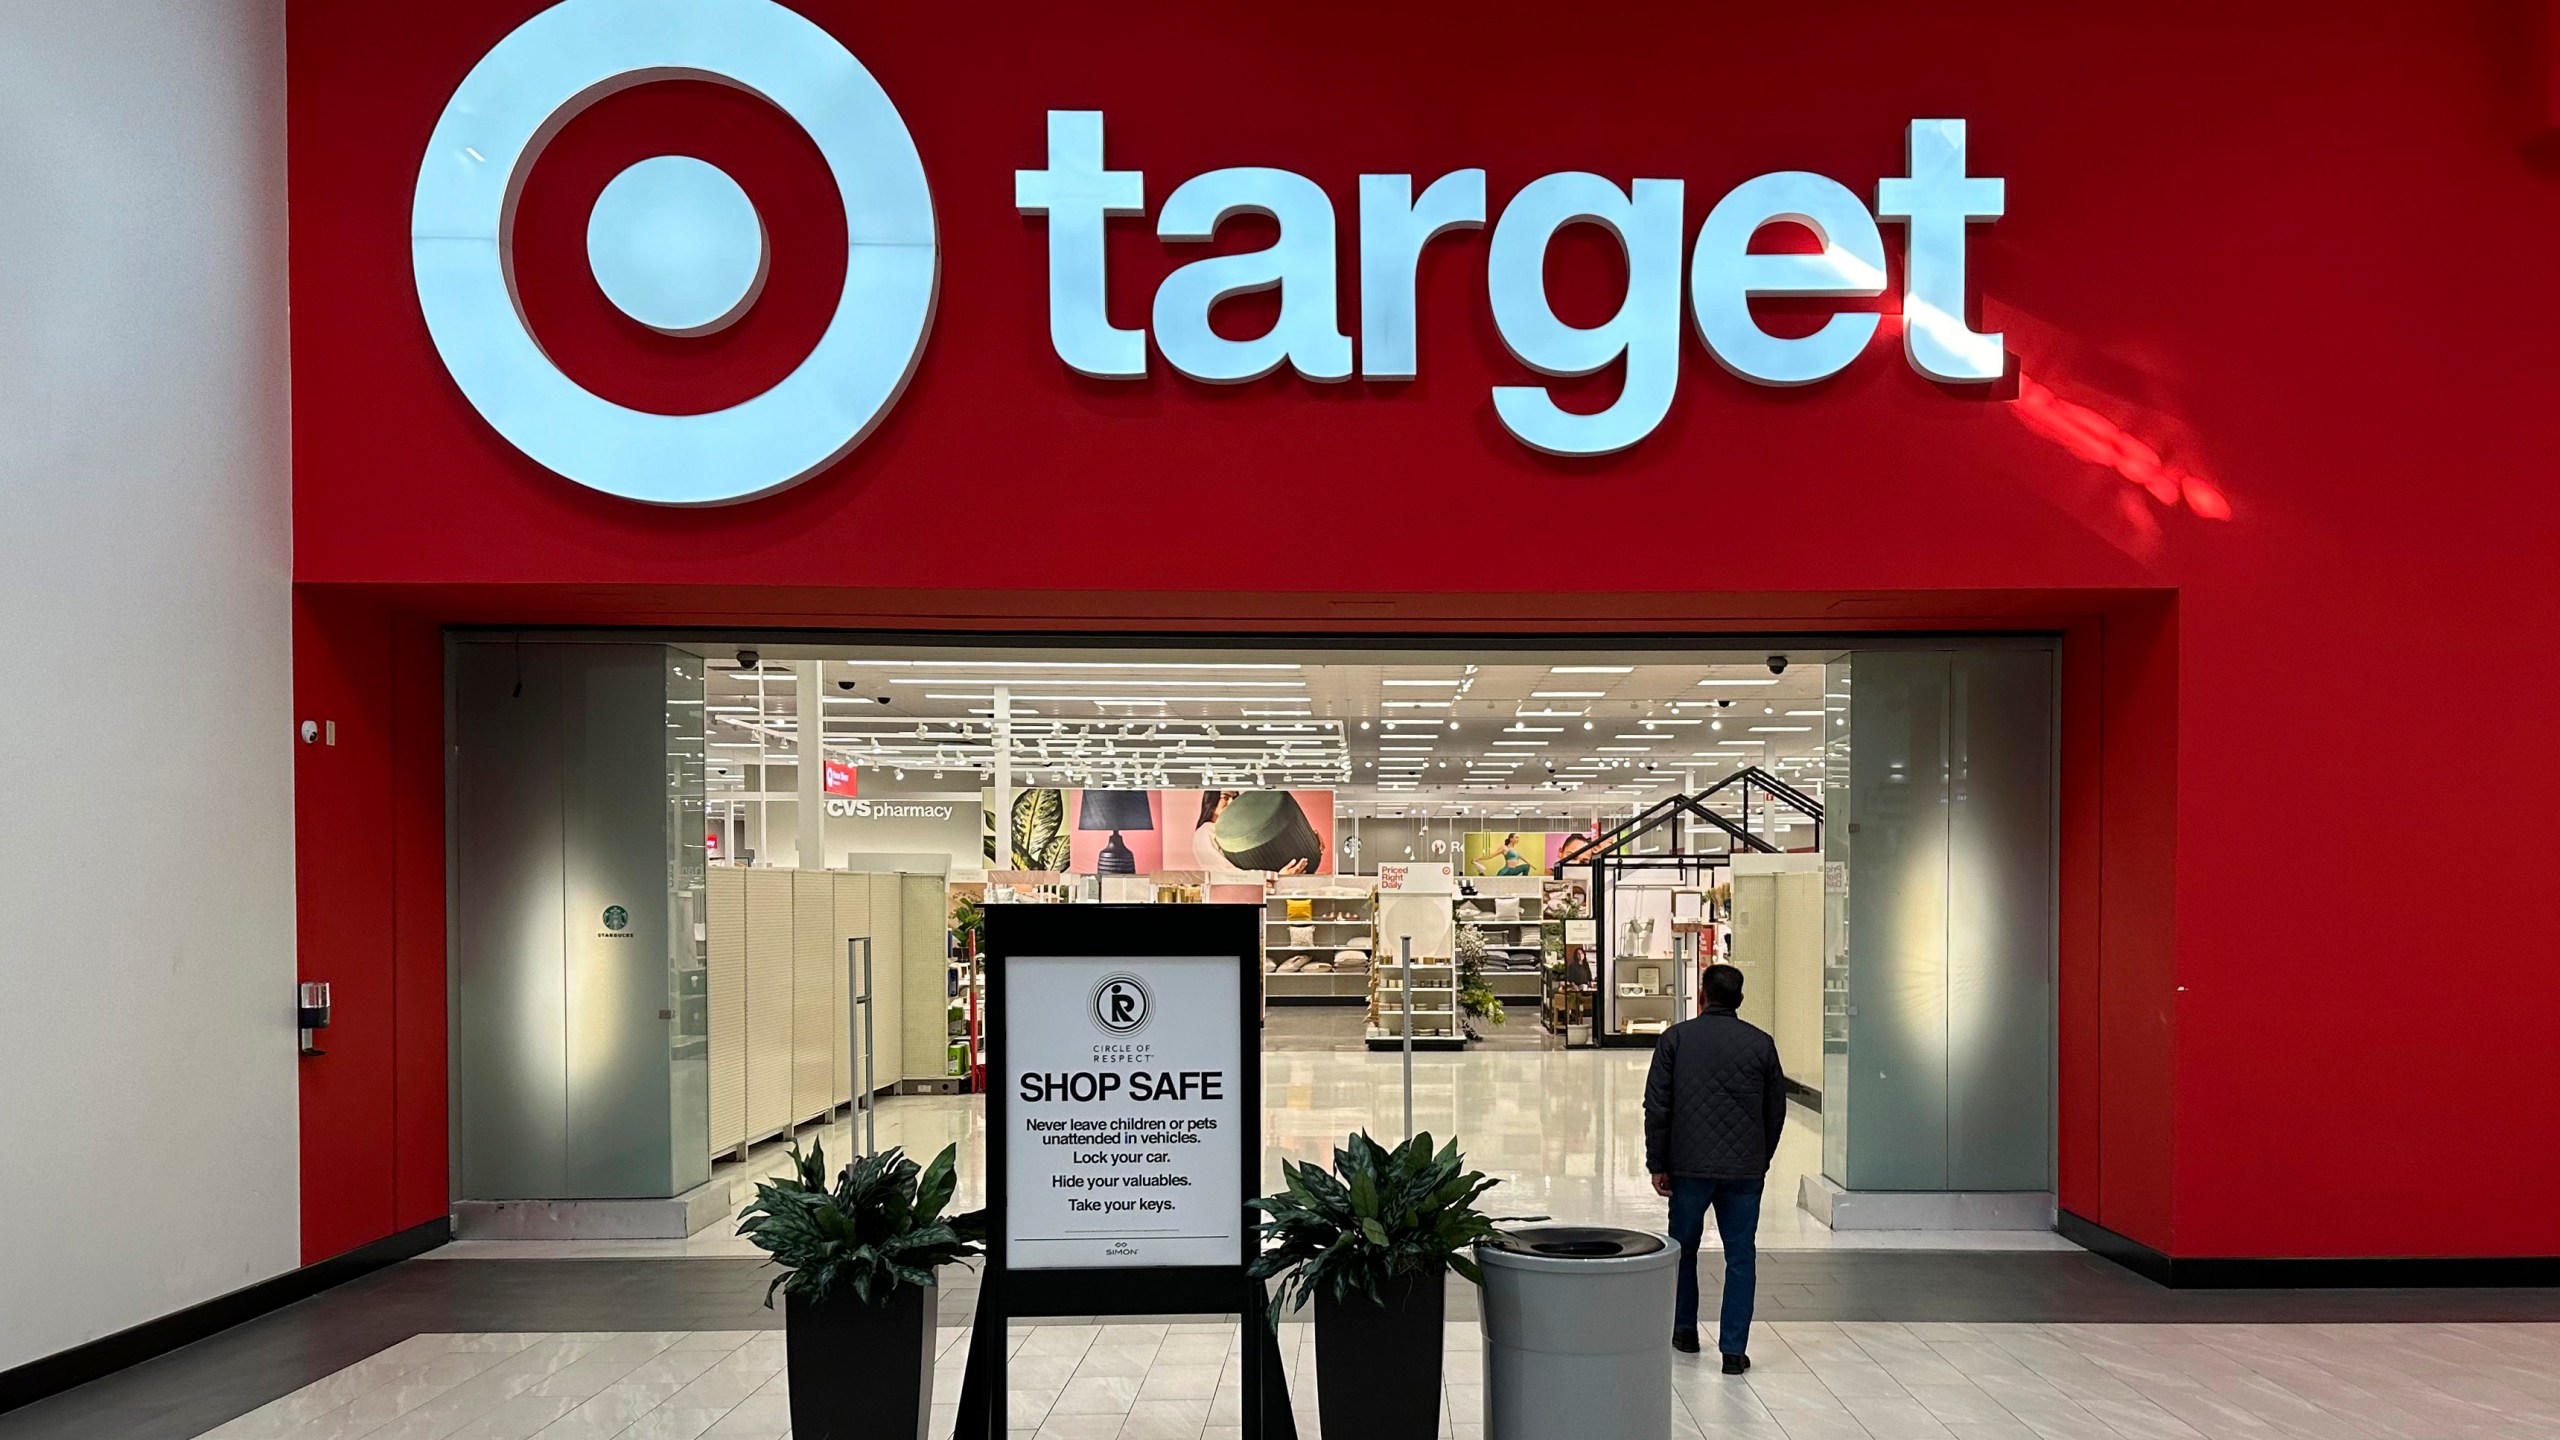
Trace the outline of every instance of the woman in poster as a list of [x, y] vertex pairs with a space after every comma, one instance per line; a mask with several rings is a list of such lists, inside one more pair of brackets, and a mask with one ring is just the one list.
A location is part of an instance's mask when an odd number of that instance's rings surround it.
[[1534, 867], [1518, 848], [1520, 836], [1516, 831], [1504, 835], [1498, 849], [1485, 855], [1478, 863], [1478, 873], [1501, 877], [1526, 876], [1534, 873]]
[[1295, 796], [1285, 791], [1203, 791], [1193, 848], [1203, 867], [1214, 872], [1261, 871], [1290, 876], [1316, 874], [1324, 857], [1324, 842]]

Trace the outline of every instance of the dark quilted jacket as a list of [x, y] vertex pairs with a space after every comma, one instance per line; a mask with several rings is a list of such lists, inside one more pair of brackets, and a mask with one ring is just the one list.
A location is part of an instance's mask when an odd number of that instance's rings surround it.
[[1773, 1038], [1726, 1008], [1710, 1008], [1701, 1016], [1672, 1026], [1658, 1040], [1647, 1081], [1644, 1102], [1648, 1172], [1683, 1177], [1746, 1179], [1766, 1174], [1785, 1119], [1785, 1086]]

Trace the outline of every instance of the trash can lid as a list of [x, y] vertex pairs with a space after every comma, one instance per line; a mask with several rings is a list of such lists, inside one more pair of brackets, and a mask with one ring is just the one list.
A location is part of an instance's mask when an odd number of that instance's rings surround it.
[[1672, 1258], [1670, 1241], [1662, 1234], [1630, 1229], [1590, 1226], [1538, 1226], [1508, 1230], [1476, 1246], [1478, 1262], [1506, 1268], [1547, 1270], [1614, 1265], [1647, 1270]]

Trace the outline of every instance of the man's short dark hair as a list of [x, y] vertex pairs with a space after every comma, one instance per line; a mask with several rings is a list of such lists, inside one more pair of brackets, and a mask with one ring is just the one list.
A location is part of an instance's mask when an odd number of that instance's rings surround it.
[[1707, 967], [1703, 974], [1703, 993], [1708, 1005], [1727, 1008], [1737, 1008], [1743, 999], [1745, 977], [1742, 971], [1732, 965], [1717, 964]]

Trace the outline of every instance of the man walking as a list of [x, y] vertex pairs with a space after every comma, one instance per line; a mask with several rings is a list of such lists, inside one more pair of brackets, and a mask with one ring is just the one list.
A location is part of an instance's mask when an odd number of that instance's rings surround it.
[[1705, 1214], [1713, 1208], [1726, 1260], [1719, 1337], [1723, 1374], [1739, 1374], [1748, 1369], [1747, 1343], [1756, 1283], [1756, 1237], [1764, 1180], [1784, 1125], [1786, 1097], [1777, 1050], [1771, 1036], [1737, 1017], [1745, 978], [1737, 968], [1718, 963], [1703, 972], [1704, 1013], [1668, 1028], [1657, 1043], [1647, 1081], [1644, 1102], [1648, 1170], [1656, 1193], [1670, 1199], [1670, 1231], [1682, 1248], [1672, 1342], [1680, 1352], [1699, 1353], [1697, 1261]]

